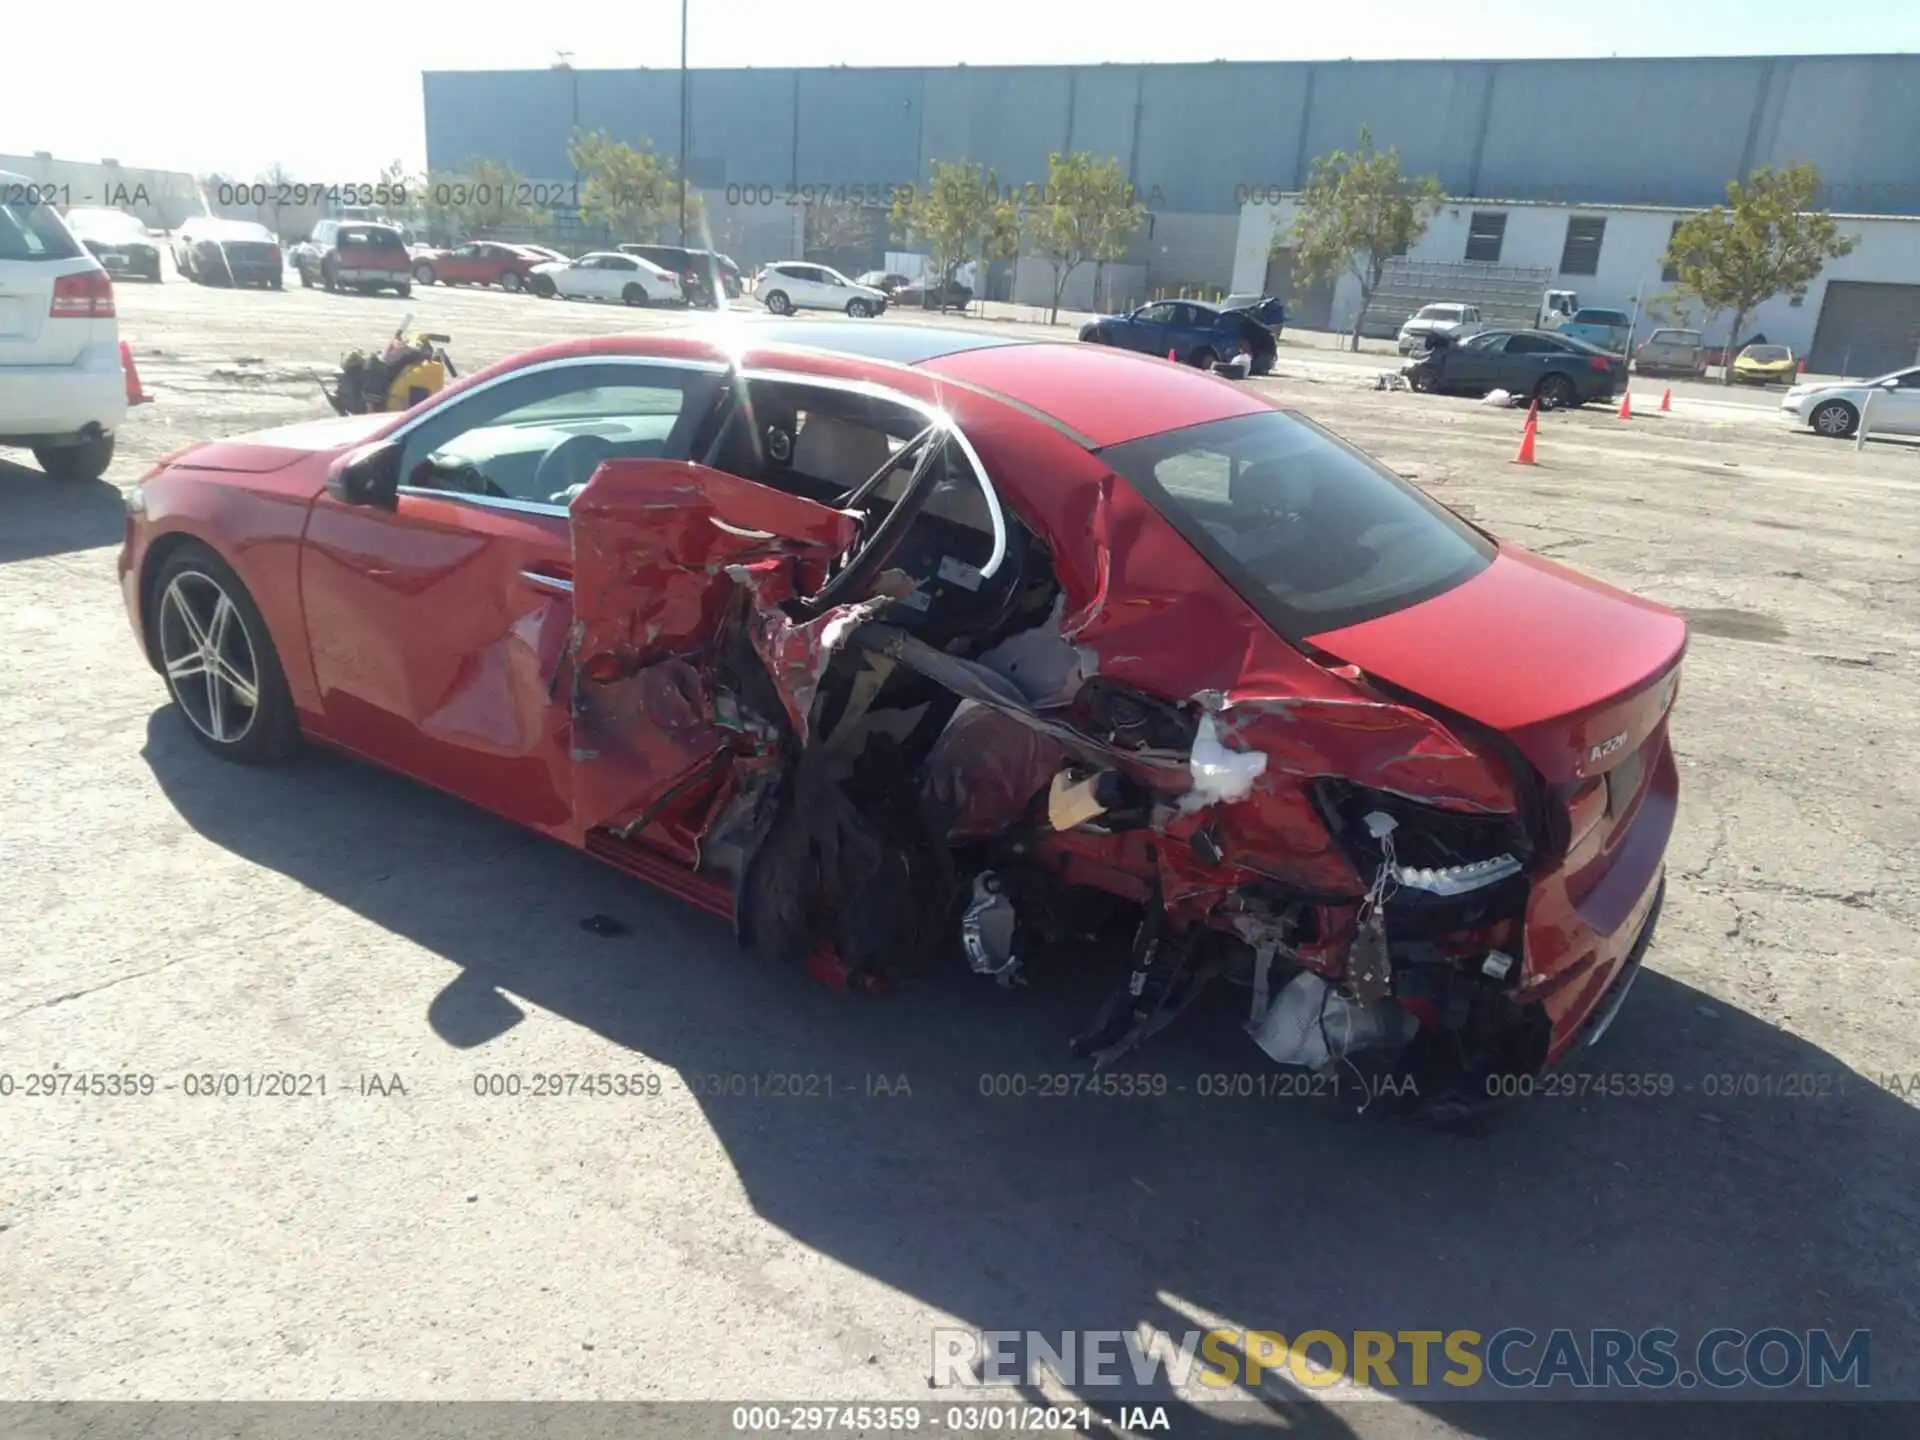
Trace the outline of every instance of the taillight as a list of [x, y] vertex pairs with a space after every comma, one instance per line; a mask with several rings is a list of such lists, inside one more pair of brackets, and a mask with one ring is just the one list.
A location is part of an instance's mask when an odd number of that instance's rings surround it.
[[112, 318], [116, 314], [112, 283], [105, 271], [95, 270], [55, 277], [48, 314], [50, 318]]
[[1611, 372], [1611, 364], [1606, 358], [1599, 356], [1592, 356], [1589, 360], [1589, 369], [1603, 374]]

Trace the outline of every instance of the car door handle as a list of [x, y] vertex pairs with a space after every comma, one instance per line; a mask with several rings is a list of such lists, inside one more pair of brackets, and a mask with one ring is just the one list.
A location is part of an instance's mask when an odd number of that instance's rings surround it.
[[534, 568], [528, 568], [520, 571], [520, 578], [533, 588], [557, 595], [571, 596], [574, 588], [572, 580], [566, 576]]

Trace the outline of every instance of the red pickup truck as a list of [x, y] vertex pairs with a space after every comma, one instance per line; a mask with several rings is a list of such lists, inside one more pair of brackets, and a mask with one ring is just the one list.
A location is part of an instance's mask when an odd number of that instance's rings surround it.
[[324, 220], [316, 224], [309, 240], [294, 248], [293, 261], [302, 285], [309, 288], [317, 283], [328, 290], [354, 289], [369, 293], [387, 287], [404, 297], [411, 293], [413, 262], [401, 231], [396, 226], [364, 221]]

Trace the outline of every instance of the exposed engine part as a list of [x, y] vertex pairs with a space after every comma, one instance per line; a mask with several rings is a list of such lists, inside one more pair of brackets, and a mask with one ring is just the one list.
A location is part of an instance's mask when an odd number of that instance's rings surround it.
[[1514, 966], [1514, 958], [1506, 953], [1496, 950], [1488, 953], [1481, 965], [1481, 974], [1497, 980], [1504, 980]]
[[[1414, 1015], [1389, 1001], [1365, 1003], [1345, 997], [1313, 971], [1301, 970], [1294, 975], [1269, 1008], [1249, 1020], [1246, 1027], [1260, 1049], [1278, 1064], [1321, 1070], [1362, 1050], [1407, 1044], [1419, 1028]], [[1261, 991], [1256, 985], [1256, 1006]]]
[[993, 976], [1004, 988], [1023, 984], [1022, 965], [1015, 948], [1018, 917], [1013, 903], [998, 875], [992, 871], [983, 871], [974, 878], [971, 900], [962, 918], [962, 941], [971, 967], [976, 973]]
[[1371, 811], [1364, 818], [1364, 824], [1381, 852], [1382, 861], [1361, 907], [1355, 936], [1350, 946], [1347, 961], [1347, 987], [1361, 1004], [1371, 1006], [1392, 994], [1393, 973], [1385, 926], [1384, 906], [1397, 871], [1393, 835], [1398, 823], [1384, 811]]
[[1076, 730], [1123, 750], [1187, 751], [1195, 741], [1196, 723], [1185, 709], [1096, 675], [1086, 680], [1074, 698], [1073, 723]]
[[1195, 929], [1171, 935], [1165, 933], [1164, 914], [1154, 896], [1135, 939], [1134, 964], [1126, 983], [1105, 1001], [1091, 1029], [1073, 1041], [1071, 1049], [1076, 1058], [1092, 1058], [1097, 1073], [1174, 1022], [1219, 972], [1220, 964], [1196, 965], [1203, 933]]
[[1362, 919], [1348, 953], [1347, 984], [1355, 999], [1364, 1005], [1370, 1005], [1386, 998], [1392, 993], [1393, 975], [1383, 916], [1375, 906]]
[[1081, 767], [1071, 766], [1055, 774], [1050, 787], [1047, 808], [1049, 825], [1056, 831], [1069, 830], [1099, 819], [1138, 820], [1136, 813], [1146, 799], [1139, 787], [1118, 771], [1108, 770], [1089, 772]]

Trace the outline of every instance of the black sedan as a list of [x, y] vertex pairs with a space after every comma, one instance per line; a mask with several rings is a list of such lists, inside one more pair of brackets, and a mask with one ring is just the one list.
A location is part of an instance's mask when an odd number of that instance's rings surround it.
[[65, 219], [71, 232], [113, 277], [137, 276], [156, 283], [162, 280], [159, 243], [137, 217], [120, 210], [90, 207], [74, 207], [66, 213]]
[[1570, 407], [1615, 397], [1627, 384], [1626, 360], [1577, 339], [1544, 330], [1486, 331], [1454, 344], [1439, 336], [1431, 349], [1404, 369], [1410, 385], [1416, 390], [1476, 396], [1498, 389], [1537, 400], [1543, 410]]
[[1156, 301], [1123, 316], [1101, 316], [1082, 327], [1079, 337], [1082, 342], [1109, 345], [1172, 359], [1204, 369], [1240, 353], [1249, 354], [1252, 374], [1270, 374], [1278, 351], [1273, 332], [1245, 310], [1225, 310], [1204, 302], [1189, 300]]
[[951, 309], [966, 310], [973, 303], [974, 293], [971, 287], [957, 281], [921, 280], [909, 280], [888, 290], [894, 309], [913, 308], [944, 311]]

